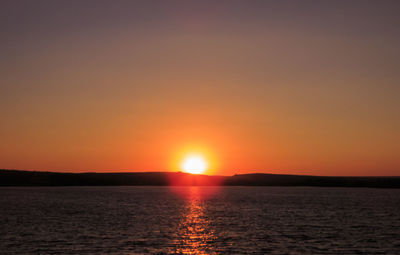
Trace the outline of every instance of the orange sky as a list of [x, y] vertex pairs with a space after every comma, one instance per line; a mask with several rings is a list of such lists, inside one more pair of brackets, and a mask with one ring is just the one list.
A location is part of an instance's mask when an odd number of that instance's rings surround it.
[[342, 1], [314, 3], [307, 1], [288, 5], [281, 1], [221, 1], [215, 2], [171, 1], [167, 2], [93, 1], [60, 2], [44, 1], [2, 1], [0, 8], [2, 28], [0, 34], [2, 59], [0, 63], [1, 80], [0, 95], [0, 168], [66, 171], [176, 171], [185, 153], [202, 153], [209, 160], [210, 168], [206, 173], [225, 175], [254, 172], [326, 175], [400, 175], [400, 93], [399, 78], [400, 40], [398, 31], [400, 6], [397, 2]]

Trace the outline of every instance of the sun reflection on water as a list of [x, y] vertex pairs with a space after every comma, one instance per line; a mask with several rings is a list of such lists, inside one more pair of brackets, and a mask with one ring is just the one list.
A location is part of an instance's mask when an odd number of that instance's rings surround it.
[[210, 225], [211, 223], [210, 219], [207, 215], [206, 210], [206, 203], [209, 196], [207, 188], [194, 186], [187, 188], [187, 192], [185, 196], [186, 201], [186, 205], [182, 219], [178, 228], [178, 234], [176, 242], [176, 252], [179, 254], [215, 254], [213, 247], [216, 237]]

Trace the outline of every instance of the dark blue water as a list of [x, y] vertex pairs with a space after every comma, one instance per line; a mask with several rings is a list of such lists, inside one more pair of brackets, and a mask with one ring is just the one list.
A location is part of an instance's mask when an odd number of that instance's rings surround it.
[[175, 187], [50, 187], [48, 188], [0, 188], [0, 254], [140, 254], [144, 253], [161, 254], [173, 253], [178, 254], [400, 254], [400, 190], [347, 188], [269, 187]]

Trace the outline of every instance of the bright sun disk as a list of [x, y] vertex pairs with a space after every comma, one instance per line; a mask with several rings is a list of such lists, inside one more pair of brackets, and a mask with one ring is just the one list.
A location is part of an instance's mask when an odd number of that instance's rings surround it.
[[186, 158], [184, 160], [181, 167], [182, 167], [183, 171], [193, 174], [200, 174], [204, 172], [207, 168], [207, 164], [204, 158], [200, 156], [194, 155], [190, 156], [189, 156]]

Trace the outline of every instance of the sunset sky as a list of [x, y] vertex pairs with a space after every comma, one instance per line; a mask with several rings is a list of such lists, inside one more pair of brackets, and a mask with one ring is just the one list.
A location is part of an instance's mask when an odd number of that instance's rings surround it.
[[187, 153], [196, 153], [205, 157], [209, 168], [205, 173], [223, 175], [256, 172], [325, 175], [400, 175], [400, 1], [138, 1], [2, 1], [0, 5], [0, 168], [78, 172], [87, 171], [180, 171], [179, 165]]

